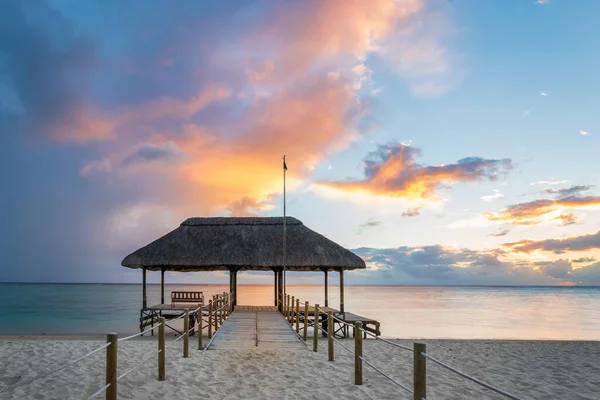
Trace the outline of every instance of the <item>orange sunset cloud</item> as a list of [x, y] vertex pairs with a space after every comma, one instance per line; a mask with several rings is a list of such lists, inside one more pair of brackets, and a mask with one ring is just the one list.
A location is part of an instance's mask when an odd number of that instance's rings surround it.
[[[281, 155], [286, 154], [288, 158], [290, 185], [297, 186], [308, 177], [311, 167], [330, 154], [343, 149], [362, 134], [357, 125], [365, 115], [368, 105], [357, 91], [367, 80], [368, 70], [363, 63], [368, 54], [373, 53], [386, 57], [406, 50], [414, 35], [413, 19], [425, 12], [421, 0], [397, 0], [351, 1], [329, 0], [298, 3], [279, 8], [245, 33], [218, 46], [205, 46], [203, 57], [227, 66], [233, 77], [230, 87], [209, 83], [192, 98], [160, 98], [110, 114], [94, 112], [91, 117], [64, 127], [55, 137], [64, 140], [82, 141], [111, 138], [114, 144], [100, 161], [92, 161], [82, 167], [81, 176], [91, 176], [96, 173], [120, 173], [122, 179], [133, 179], [133, 174], [163, 174], [170, 179], [161, 181], [163, 195], [183, 209], [188, 206], [202, 212], [226, 209], [238, 215], [267, 207], [272, 194], [281, 192]], [[482, 160], [452, 170], [442, 169], [432, 181], [471, 180], [469, 174], [482, 175], [488, 161]], [[219, 103], [225, 111], [206, 124], [194, 117], [212, 103]], [[439, 51], [436, 57], [424, 53], [419, 66], [443, 63], [445, 52]], [[153, 157], [138, 157], [141, 149], [154, 150]], [[422, 188], [414, 187], [412, 191], [434, 189], [435, 183], [424, 183]], [[419, 49], [410, 47], [411, 60], [419, 59]], [[427, 69], [434, 74], [441, 70], [433, 66]], [[428, 37], [428, 41], [437, 46], [436, 37]], [[157, 126], [169, 122], [168, 128]]]
[[499, 174], [505, 172], [511, 168], [511, 159], [495, 160], [488, 160], [474, 157], [462, 159], [454, 164], [435, 166], [425, 166], [417, 163], [415, 159], [420, 153], [419, 149], [399, 143], [393, 143], [385, 146], [381, 146], [364, 163], [365, 179], [345, 181], [321, 181], [320, 185], [347, 192], [364, 192], [376, 195], [421, 200], [437, 200], [439, 196], [438, 192], [443, 187], [455, 182], [471, 182], [484, 179], [495, 180]]
[[562, 210], [575, 210], [591, 208], [596, 208], [600, 206], [600, 197], [596, 196], [588, 196], [582, 197], [571, 196], [555, 199], [544, 199], [523, 203], [511, 205], [505, 209], [498, 213], [482, 213], [489, 221], [506, 223], [516, 225], [536, 225], [545, 222], [557, 222], [562, 225], [568, 225], [577, 221], [577, 217], [573, 213], [561, 214]]

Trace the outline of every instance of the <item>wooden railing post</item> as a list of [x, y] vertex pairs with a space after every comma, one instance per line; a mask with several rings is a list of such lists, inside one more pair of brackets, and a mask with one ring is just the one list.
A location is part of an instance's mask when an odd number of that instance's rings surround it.
[[308, 323], [309, 311], [309, 302], [307, 301], [305, 301], [304, 314], [304, 319], [303, 334], [303, 338], [306, 343], [307, 340]]
[[212, 336], [212, 334], [213, 320], [212, 322], [213, 314], [213, 310], [212, 300], [209, 300], [208, 311], [208, 336], [209, 340]]
[[188, 358], [189, 354], [189, 309], [185, 308], [184, 324], [183, 353], [183, 358]]
[[106, 396], [106, 400], [117, 400], [117, 368], [118, 362], [117, 358], [118, 354], [117, 349], [118, 341], [118, 337], [117, 333], [107, 333], [107, 343], [111, 343], [106, 349], [106, 383], [111, 385], [105, 390]]
[[166, 353], [165, 338], [166, 334], [165, 329], [165, 317], [160, 317], [158, 348], [159, 348], [158, 361], [158, 380], [163, 382], [166, 378], [165, 365], [166, 356], [165, 351]]
[[203, 348], [203, 340], [202, 336], [203, 332], [203, 307], [201, 307], [199, 311], [198, 324], [197, 332], [198, 338], [198, 350], [202, 350]]
[[286, 308], [285, 299], [285, 295], [282, 294], [281, 297], [282, 311], [282, 313], [285, 317], [286, 313]]
[[330, 361], [334, 361], [334, 351], [333, 330], [334, 332], [333, 325], [333, 318], [332, 311], [328, 311], [327, 314], [328, 321], [327, 325], [328, 343], [328, 360]]
[[293, 328], [294, 320], [295, 300], [295, 296], [292, 296], [291, 298], [290, 323]]
[[360, 334], [360, 330], [362, 327], [362, 322], [355, 322], [354, 329], [356, 334], [354, 338], [355, 340], [355, 385], [362, 385], [363, 381], [362, 366], [362, 360], [361, 358], [363, 353], [362, 348], [362, 335]]
[[319, 306], [317, 303], [314, 308], [314, 324], [313, 345], [313, 350], [314, 352], [318, 352], [318, 345], [319, 327], [318, 329], [319, 321]]
[[414, 363], [413, 380], [413, 394], [414, 392], [413, 399], [416, 400], [420, 400], [426, 397], [426, 358], [420, 353], [426, 353], [426, 344], [422, 343], [414, 343], [413, 352]]
[[296, 333], [299, 333], [299, 306], [300, 300], [298, 299], [296, 299]]
[[214, 315], [213, 316], [214, 328], [215, 334], [218, 329], [218, 298], [219, 297], [215, 296], [215, 300], [213, 303], [213, 311]]
[[291, 298], [289, 294], [288, 294], [286, 298], [286, 319], [288, 322], [289, 324], [290, 318], [290, 302]]

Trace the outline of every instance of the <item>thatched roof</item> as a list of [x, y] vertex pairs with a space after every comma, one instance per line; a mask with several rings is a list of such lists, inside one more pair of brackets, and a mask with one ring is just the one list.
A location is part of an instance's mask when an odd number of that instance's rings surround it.
[[[122, 265], [131, 268], [140, 268], [145, 267], [150, 270], [160, 270], [163, 266], [167, 270], [186, 271], [226, 270], [231, 267], [247, 270], [269, 270], [274, 267], [278, 268], [283, 266], [283, 217], [253, 217], [249, 218], [189, 218], [176, 229], [124, 258]], [[303, 225], [301, 221], [287, 216], [286, 254], [286, 269], [301, 271], [328, 269], [365, 269], [365, 262], [353, 253]]]

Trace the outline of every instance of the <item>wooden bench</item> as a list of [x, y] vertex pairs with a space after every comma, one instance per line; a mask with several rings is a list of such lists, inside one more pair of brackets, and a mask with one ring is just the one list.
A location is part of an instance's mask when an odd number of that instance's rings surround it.
[[171, 305], [173, 306], [174, 303], [178, 303], [197, 304], [204, 305], [204, 299], [203, 292], [176, 291], [171, 292]]

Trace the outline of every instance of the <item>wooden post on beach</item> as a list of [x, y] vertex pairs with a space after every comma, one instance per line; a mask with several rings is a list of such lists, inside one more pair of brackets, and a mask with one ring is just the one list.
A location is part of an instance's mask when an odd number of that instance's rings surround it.
[[328, 311], [327, 314], [328, 321], [327, 325], [328, 345], [328, 360], [330, 361], [334, 361], [334, 352], [333, 331], [333, 318], [332, 311]]
[[118, 337], [117, 333], [107, 333], [107, 343], [111, 343], [106, 349], [106, 384], [111, 384], [106, 390], [106, 400], [117, 400], [117, 358], [118, 354], [117, 350], [118, 341]]
[[165, 364], [166, 356], [165, 351], [166, 353], [165, 338], [166, 334], [165, 329], [165, 317], [160, 317], [158, 348], [159, 348], [158, 359], [158, 380], [162, 381], [166, 380]]
[[362, 376], [362, 357], [363, 353], [362, 348], [362, 335], [360, 334], [360, 330], [362, 327], [362, 322], [355, 322], [354, 329], [356, 333], [354, 338], [355, 340], [355, 385], [362, 385], [363, 381]]
[[212, 305], [212, 300], [209, 300], [208, 311], [208, 338], [210, 339], [212, 336], [212, 328], [213, 324], [212, 319], [213, 318], [212, 311], [213, 306]]
[[183, 358], [188, 358], [189, 354], [189, 309], [185, 308], [184, 324], [183, 353]]
[[290, 323], [293, 328], [294, 322], [295, 308], [295, 296], [292, 296], [291, 301], [290, 319]]
[[313, 350], [314, 352], [318, 352], [318, 344], [319, 328], [318, 330], [319, 322], [319, 306], [317, 303], [314, 308], [314, 323], [313, 344]]
[[303, 334], [303, 338], [306, 343], [307, 340], [308, 320], [309, 306], [309, 302], [307, 301], [305, 301], [304, 314], [304, 319]]
[[413, 400], [421, 400], [422, 398], [426, 398], [426, 358], [420, 353], [426, 353], [426, 344], [422, 343], [414, 343], [413, 352], [414, 363], [413, 378]]
[[198, 350], [202, 350], [203, 348], [203, 340], [202, 336], [203, 332], [203, 310], [204, 309], [200, 308], [199, 312], [197, 333], [198, 337]]
[[296, 299], [296, 333], [299, 333], [299, 306], [300, 300], [298, 299]]
[[215, 300], [213, 303], [213, 310], [214, 314], [213, 316], [214, 328], [215, 334], [218, 329], [218, 296], [215, 296]]

